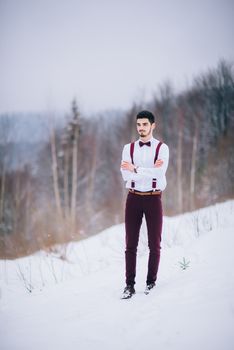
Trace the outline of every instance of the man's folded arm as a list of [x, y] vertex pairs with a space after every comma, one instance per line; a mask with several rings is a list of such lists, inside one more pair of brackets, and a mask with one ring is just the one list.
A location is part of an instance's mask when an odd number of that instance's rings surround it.
[[159, 168], [153, 167], [148, 168], [142, 167], [138, 167], [137, 171], [139, 175], [146, 177], [152, 178], [156, 178], [165, 175], [168, 167], [169, 157], [169, 149], [167, 145], [165, 144], [163, 144], [160, 149], [158, 157], [158, 159], [164, 160], [162, 166], [158, 167]]
[[[129, 171], [130, 170], [124, 170], [120, 168], [122, 176], [124, 181], [132, 181], [130, 180], [136, 181], [141, 179], [145, 176], [143, 176], [137, 172], [137, 173]], [[129, 145], [125, 145], [122, 154], [122, 162], [125, 161], [131, 163], [132, 163], [131, 157], [130, 154], [130, 147]]]

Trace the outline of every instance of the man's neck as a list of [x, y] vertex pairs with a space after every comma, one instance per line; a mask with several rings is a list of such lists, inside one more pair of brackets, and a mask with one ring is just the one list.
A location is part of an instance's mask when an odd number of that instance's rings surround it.
[[140, 137], [140, 140], [145, 143], [146, 141], [147, 143], [150, 139], [151, 141], [152, 135], [149, 135], [145, 137]]

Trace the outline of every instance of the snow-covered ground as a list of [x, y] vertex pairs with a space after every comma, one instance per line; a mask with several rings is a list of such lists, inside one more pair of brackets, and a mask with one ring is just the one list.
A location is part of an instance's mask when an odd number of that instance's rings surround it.
[[[148, 253], [145, 223], [143, 224], [138, 252], [136, 295], [130, 300], [120, 300], [124, 285], [124, 225], [117, 225], [89, 239], [57, 248], [58, 252], [51, 253], [39, 252], [32, 256], [11, 261], [0, 261], [0, 350], [39, 350], [43, 349], [88, 350], [122, 349], [135, 350], [152, 349], [165, 350], [169, 349], [178, 350], [188, 349], [225, 350], [234, 349], [234, 256], [233, 252], [234, 242], [234, 201], [230, 201], [172, 218], [164, 217], [161, 259], [157, 285], [150, 295], [144, 295]], [[180, 263], [184, 260], [189, 263], [187, 268], [183, 270]], [[61, 254], [66, 260], [58, 258]]]

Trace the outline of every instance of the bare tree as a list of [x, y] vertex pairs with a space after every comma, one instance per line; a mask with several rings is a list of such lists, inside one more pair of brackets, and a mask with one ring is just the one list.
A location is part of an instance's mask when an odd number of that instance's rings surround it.
[[13, 118], [7, 115], [4, 115], [0, 117], [0, 226], [3, 222], [4, 218], [4, 206], [6, 194], [6, 177], [7, 167], [9, 166], [10, 160], [10, 142], [11, 137], [14, 132], [15, 123], [14, 122]]
[[50, 131], [50, 137], [51, 153], [52, 165], [51, 163], [52, 169], [53, 181], [53, 185], [55, 200], [57, 212], [60, 218], [62, 218], [62, 211], [60, 194], [58, 176], [58, 169], [57, 154], [56, 143], [55, 130], [51, 120]]
[[69, 219], [69, 214], [70, 212], [69, 207], [70, 209], [69, 200], [69, 168], [70, 154], [69, 141], [69, 137], [67, 131], [69, 130], [70, 126], [68, 126], [66, 131], [63, 135], [62, 138], [62, 144], [63, 152], [62, 154], [64, 162], [63, 163], [64, 171], [63, 175], [64, 199], [64, 209], [66, 221], [70, 220]]
[[71, 218], [72, 230], [73, 232], [76, 226], [76, 212], [77, 182], [77, 174], [78, 148], [79, 126], [79, 115], [78, 108], [75, 99], [72, 104], [72, 106], [73, 118], [71, 123], [72, 127], [72, 133], [73, 131], [72, 138], [72, 178], [71, 199]]
[[178, 205], [177, 207], [179, 211], [179, 212], [183, 212], [183, 184], [182, 182], [183, 178], [182, 159], [183, 155], [182, 154], [182, 144], [183, 136], [184, 116], [183, 106], [178, 106], [177, 114], [178, 118], [178, 132], [177, 151], [177, 201]]

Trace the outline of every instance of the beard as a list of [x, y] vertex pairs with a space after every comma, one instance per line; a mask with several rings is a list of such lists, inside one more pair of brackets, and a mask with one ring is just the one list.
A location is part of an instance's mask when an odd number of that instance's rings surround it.
[[151, 132], [151, 127], [149, 131], [150, 132], [140, 130], [138, 133], [139, 133], [140, 137], [145, 137], [149, 136]]

